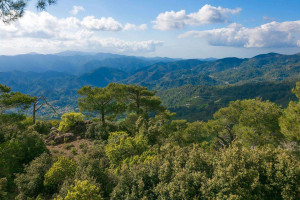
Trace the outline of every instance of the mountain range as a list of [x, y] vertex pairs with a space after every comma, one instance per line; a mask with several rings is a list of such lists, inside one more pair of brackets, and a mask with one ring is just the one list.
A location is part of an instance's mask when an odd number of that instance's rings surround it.
[[[77, 108], [77, 96], [76, 91], [84, 85], [90, 85], [100, 87], [104, 87], [111, 82], [116, 82], [128, 84], [136, 84], [146, 86], [152, 90], [158, 90], [158, 93], [167, 106], [175, 111], [182, 107], [186, 109], [192, 108], [194, 106], [186, 106], [186, 101], [179, 101], [180, 104], [171, 103], [170, 99], [176, 99], [181, 90], [193, 91], [197, 87], [205, 87], [212, 91], [224, 86], [241, 90], [240, 86], [247, 85], [247, 88], [256, 87], [263, 82], [266, 86], [263, 91], [268, 93], [267, 83], [279, 81], [289, 81], [293, 83], [300, 78], [300, 54], [288, 55], [284, 55], [275, 53], [263, 54], [250, 58], [237, 58], [233, 57], [220, 59], [210, 59], [206, 60], [196, 59], [191, 59], [151, 58], [128, 56], [105, 53], [99, 53], [95, 54], [76, 52], [61, 52], [63, 53], [49, 55], [31, 54], [12, 56], [0, 56], [0, 83], [8, 85], [14, 90], [33, 95], [45, 95], [57, 108], [65, 110], [65, 106], [68, 105], [71, 111]], [[253, 97], [243, 89], [243, 95], [238, 95], [239, 98], [248, 97]], [[189, 92], [183, 97], [188, 99], [196, 95]], [[195, 101], [200, 105], [207, 105], [208, 102], [203, 102]], [[254, 94], [258, 96], [262, 96], [258, 93]], [[224, 105], [230, 101], [224, 101]], [[231, 100], [238, 99], [238, 98], [230, 98]], [[289, 90], [289, 95], [285, 95], [291, 98]], [[283, 105], [282, 101], [277, 102]], [[294, 84], [289, 84], [290, 88]], [[211, 98], [216, 101], [219, 99]]]
[[48, 55], [32, 53], [23, 55], [9, 56], [0, 56], [0, 71], [3, 72], [17, 71], [26, 72], [38, 72], [40, 73], [50, 71], [64, 72], [76, 75], [87, 73], [100, 67], [107, 67], [119, 69], [128, 72], [132, 72], [140, 68], [145, 67], [158, 62], [168, 62], [177, 60], [179, 59], [163, 58], [157, 57], [153, 58], [139, 57], [129, 56], [107, 53], [99, 53], [91, 54], [93, 53], [72, 52], [69, 51], [56, 54], [46, 54]]

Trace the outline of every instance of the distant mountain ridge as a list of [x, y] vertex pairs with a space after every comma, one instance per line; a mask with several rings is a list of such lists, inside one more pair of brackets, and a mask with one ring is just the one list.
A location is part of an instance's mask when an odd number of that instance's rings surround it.
[[[181, 114], [179, 115], [192, 120], [194, 116], [200, 116], [193, 113], [202, 108], [191, 110], [187, 106], [176, 104], [176, 108], [172, 105], [175, 101], [181, 89], [187, 90], [187, 94], [182, 97], [187, 98], [197, 86], [205, 87], [207, 91], [212, 90], [220, 91], [216, 88], [228, 85], [234, 89], [241, 90], [239, 97], [253, 97], [247, 93], [247, 90], [253, 86], [259, 88], [259, 83], [290, 80], [294, 82], [300, 79], [300, 54], [289, 55], [285, 55], [273, 53], [259, 55], [252, 58], [246, 58], [242, 59], [233, 57], [207, 61], [195, 59], [180, 60], [176, 60], [165, 58], [148, 58], [106, 54], [84, 55], [70, 55], [77, 52], [67, 52], [65, 56], [51, 55], [38, 55], [34, 54], [14, 56], [9, 58], [0, 56], [0, 83], [8, 85], [15, 91], [20, 91], [27, 94], [36, 95], [44, 95], [58, 108], [64, 111], [77, 109], [77, 90], [85, 85], [104, 87], [112, 82], [116, 82], [128, 84], [136, 84], [146, 86], [152, 90], [158, 90], [161, 97], [165, 100], [169, 100], [166, 105]], [[5, 68], [3, 64], [5, 60], [17, 64], [12, 66], [16, 66], [9, 69]], [[198, 101], [194, 105], [211, 104], [211, 101]], [[206, 109], [217, 108], [218, 106], [209, 106], [200, 112], [207, 113]], [[263, 84], [265, 89], [260, 91], [268, 91], [268, 84]], [[17, 70], [21, 64], [26, 67], [21, 70]], [[184, 115], [187, 111], [191, 117]], [[274, 87], [282, 88], [279, 86], [270, 84]], [[280, 98], [269, 95], [273, 99]], [[238, 87], [246, 84], [249, 84], [245, 87]], [[250, 92], [252, 94], [259, 95], [259, 93]], [[40, 66], [45, 67], [42, 71]], [[29, 71], [34, 68], [36, 71]], [[288, 102], [285, 97], [284, 101]], [[226, 103], [229, 101], [221, 101]]]
[[[0, 56], [0, 71], [3, 72], [19, 71], [26, 72], [30, 72], [28, 71], [43, 73], [41, 72], [51, 71], [64, 72], [77, 75], [79, 74], [88, 73], [97, 68], [102, 67], [108, 67], [120, 69], [127, 72], [132, 72], [140, 68], [148, 66], [158, 62], [168, 62], [177, 60], [179, 59], [163, 58], [158, 57], [152, 58], [129, 56], [107, 53], [99, 53], [91, 54], [93, 53], [71, 52], [63, 52], [56, 54], [38, 54], [34, 53], [12, 56]], [[92, 62], [99, 62], [94, 68], [90, 67], [86, 69], [85, 67], [87, 63]]]
[[[196, 85], [217, 85], [240, 84], [255, 82], [270, 81], [279, 81], [293, 78], [295, 79], [300, 78], [300, 54], [289, 55], [285, 55], [273, 53], [268, 54], [263, 54], [250, 58], [241, 59], [233, 57], [229, 58], [225, 58], [214, 61], [207, 62], [199, 60], [184, 60], [166, 63], [157, 63], [145, 68], [141, 69], [122, 82], [129, 83], [140, 84], [157, 89], [172, 88], [172, 81], [176, 87], [187, 84]], [[181, 85], [175, 84], [181, 81]]]
[[[289, 55], [285, 55], [273, 53], [258, 55], [252, 58], [248, 58], [242, 59], [233, 57], [220, 59], [213, 61], [205, 61], [196, 59], [178, 60], [174, 60], [166, 58], [153, 58], [133, 57], [113, 54], [101, 53], [100, 54], [81, 56], [81, 55], [76, 56], [38, 55], [34, 54], [14, 56], [0, 56], [0, 71], [4, 72], [11, 72], [15, 78], [20, 79], [18, 82], [22, 82], [22, 79], [27, 80], [22, 73], [18, 73], [21, 77], [17, 78], [18, 71], [22, 72], [35, 73], [42, 73], [41, 75], [31, 76], [33, 80], [37, 81], [35, 77], [46, 76], [45, 81], [48, 79], [47, 74], [52, 74], [58, 71], [68, 77], [73, 77], [71, 81], [76, 81], [78, 85], [85, 84], [104, 87], [111, 82], [117, 82], [129, 84], [140, 84], [151, 88], [160, 90], [169, 88], [178, 87], [188, 84], [193, 85], [217, 85], [240, 84], [267, 81], [279, 81], [293, 78], [294, 79], [300, 78], [300, 54]], [[10, 77], [9, 73], [4, 73], [1, 82], [9, 82]], [[2, 63], [6, 60], [11, 61], [13, 68], [5, 68], [5, 64]], [[33, 70], [37, 65], [43, 66], [43, 70]], [[21, 64], [26, 66], [21, 70], [17, 70]], [[77, 52], [67, 52], [67, 54], [73, 54]], [[52, 80], [54, 81], [56, 77], [53, 75]], [[59, 81], [61, 74], [57, 77]], [[68, 71], [73, 69], [72, 73]]]

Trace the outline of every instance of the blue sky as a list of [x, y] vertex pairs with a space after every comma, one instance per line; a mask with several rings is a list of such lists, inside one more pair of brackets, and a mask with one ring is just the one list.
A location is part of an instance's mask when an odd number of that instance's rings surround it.
[[35, 1], [31, 0], [24, 17], [17, 22], [9, 25], [0, 24], [0, 54], [16, 54], [32, 52], [45, 53], [53, 53], [68, 50], [99, 52], [109, 52], [130, 55], [187, 58], [227, 57], [231, 56], [240, 57], [250, 57], [262, 53], [275, 52], [289, 54], [300, 52], [300, 0], [294, 0], [84, 0], [58, 0], [57, 4], [49, 8], [44, 12], [38, 12], [35, 7]]

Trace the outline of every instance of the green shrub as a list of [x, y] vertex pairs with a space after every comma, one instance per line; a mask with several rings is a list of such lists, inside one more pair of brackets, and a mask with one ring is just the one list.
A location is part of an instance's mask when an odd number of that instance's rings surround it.
[[63, 147], [67, 150], [69, 150], [73, 147], [75, 146], [72, 144], [67, 144]]
[[81, 143], [80, 145], [79, 143], [79, 148], [82, 149], [87, 148], [87, 143]]
[[44, 184], [45, 186], [54, 191], [56, 191], [58, 186], [62, 184], [65, 179], [74, 175], [76, 170], [77, 166], [76, 162], [65, 157], [59, 157], [57, 162], [55, 162], [45, 175]]
[[50, 155], [46, 153], [43, 153], [43, 154], [33, 160], [29, 165], [25, 167], [24, 172], [25, 173], [17, 174], [16, 177], [15, 182], [17, 186], [18, 190], [21, 194], [22, 195], [20, 196], [33, 198], [37, 196], [44, 191], [44, 184], [43, 186], [44, 176], [47, 171], [48, 171], [51, 166], [52, 160]]
[[105, 146], [105, 150], [106, 154], [110, 161], [111, 165], [115, 167], [119, 165], [122, 161], [133, 156], [137, 155], [141, 155], [143, 152], [147, 150], [148, 146], [147, 141], [140, 137], [132, 138], [134, 137], [129, 137], [127, 133], [125, 132], [113, 132], [115, 133], [111, 133], [108, 140], [108, 144]]
[[106, 122], [105, 126], [104, 124], [103, 126], [102, 122], [95, 122], [91, 124], [90, 124], [87, 129], [86, 133], [86, 137], [88, 138], [95, 139], [107, 140], [110, 132], [114, 132], [118, 131], [118, 126], [116, 123], [112, 122]]
[[54, 140], [51, 140], [50, 143], [51, 146], [54, 146], [55, 144]]
[[7, 190], [6, 192], [7, 184], [7, 179], [5, 178], [0, 178], [0, 199], [7, 199]]
[[60, 123], [60, 121], [58, 120], [50, 120], [49, 122], [51, 123], [52, 127], [54, 127], [58, 128]]
[[72, 147], [71, 150], [72, 154], [75, 155], [77, 154], [77, 149], [74, 147]]
[[40, 134], [47, 135], [49, 134], [52, 127], [52, 123], [47, 121], [37, 121], [36, 124], [33, 125], [33, 129], [39, 133]]
[[103, 199], [100, 194], [100, 189], [96, 186], [88, 181], [87, 180], [83, 181], [76, 180], [74, 186], [71, 186], [70, 190], [68, 190], [68, 192], [65, 198], [63, 198], [59, 196], [53, 200], [101, 200]]
[[70, 131], [71, 129], [75, 127], [76, 123], [81, 122], [83, 122], [84, 117], [83, 114], [79, 113], [65, 113], [61, 118], [62, 120], [59, 125], [59, 126], [58, 130], [64, 132]]

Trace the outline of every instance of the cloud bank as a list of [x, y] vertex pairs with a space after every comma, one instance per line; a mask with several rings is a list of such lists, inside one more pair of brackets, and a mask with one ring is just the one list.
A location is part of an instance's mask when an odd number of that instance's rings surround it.
[[33, 51], [43, 51], [47, 50], [52, 51], [56, 51], [68, 49], [76, 49], [102, 51], [106, 50], [116, 52], [148, 52], [155, 51], [156, 47], [163, 45], [161, 41], [150, 40], [144, 41], [127, 41], [109, 37], [110, 38], [102, 38], [97, 34], [101, 31], [117, 31], [140, 30], [144, 30], [148, 27], [142, 24], [138, 26], [133, 24], [125, 24], [124, 26], [120, 23], [112, 18], [102, 18], [98, 19], [92, 16], [85, 17], [81, 20], [74, 17], [62, 18], [57, 18], [46, 12], [42, 12], [37, 14], [32, 12], [26, 12], [23, 18], [16, 22], [8, 25], [6, 24], [0, 23], [0, 51], [4, 51], [12, 48]]
[[229, 25], [228, 27], [203, 31], [189, 31], [179, 36], [179, 38], [191, 37], [196, 38], [201, 38], [206, 40], [210, 45], [217, 46], [223, 46], [244, 47], [248, 48], [252, 47], [265, 48], [272, 48], [295, 47], [300, 47], [300, 20], [298, 21], [288, 21], [280, 23], [276, 22], [267, 23], [257, 27], [251, 28], [246, 28], [239, 24], [234, 23]]
[[187, 26], [199, 26], [208, 24], [223, 23], [228, 23], [229, 21], [229, 15], [238, 14], [241, 10], [241, 8], [231, 9], [219, 7], [216, 7], [206, 4], [197, 12], [188, 14], [187, 15], [185, 10], [183, 10], [176, 12], [172, 11], [163, 13], [160, 13], [153, 22], [154, 23], [153, 28], [166, 31], [166, 30], [179, 29], [183, 28]]

